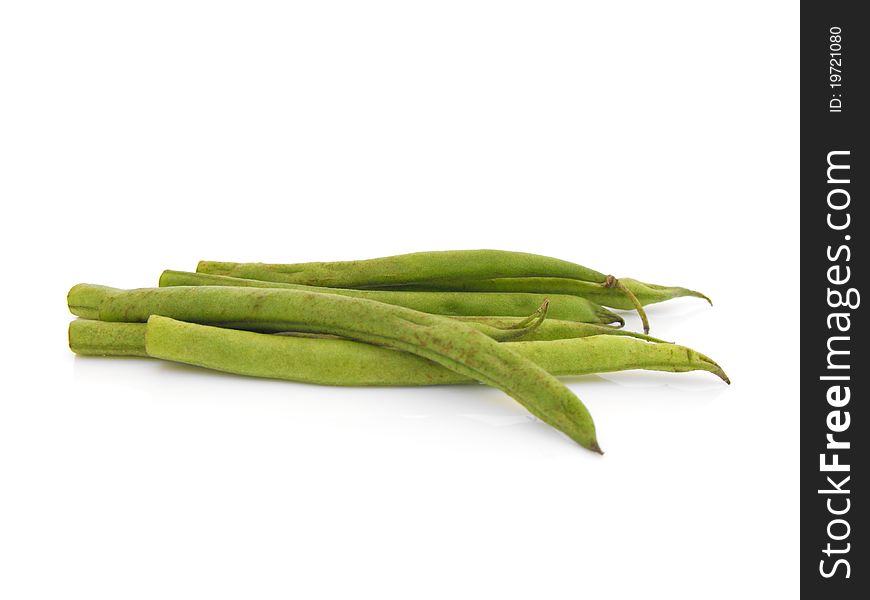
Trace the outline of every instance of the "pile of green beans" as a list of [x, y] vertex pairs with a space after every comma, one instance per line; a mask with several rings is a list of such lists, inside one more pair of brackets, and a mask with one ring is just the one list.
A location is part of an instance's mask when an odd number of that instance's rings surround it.
[[673, 372], [706, 371], [730, 383], [721, 366], [697, 351], [642, 334], [620, 329], [623, 319], [603, 306], [640, 309], [647, 330], [642, 306], [681, 296], [707, 297], [685, 288], [657, 286], [628, 279], [619, 280], [579, 265], [538, 255], [489, 250], [420, 253], [352, 262], [284, 264], [200, 262], [196, 273], [167, 270], [160, 276], [159, 287], [128, 290], [78, 283], [68, 293], [68, 308], [77, 318], [69, 324], [69, 346], [74, 353], [86, 356], [140, 356], [184, 363], [236, 374], [336, 386], [418, 386], [480, 382], [503, 390], [534, 415], [588, 449], [601, 453], [594, 423], [584, 404], [556, 377], [636, 369]]

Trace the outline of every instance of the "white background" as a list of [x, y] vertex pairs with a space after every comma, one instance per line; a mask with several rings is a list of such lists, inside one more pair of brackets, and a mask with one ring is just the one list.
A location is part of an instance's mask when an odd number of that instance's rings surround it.
[[[798, 5], [786, 2], [310, 2], [8, 2], [0, 10], [0, 189], [4, 209], [0, 429], [0, 595], [4, 598], [638, 598], [788, 598], [797, 596], [798, 487]], [[716, 301], [679, 300], [650, 310], [654, 334], [694, 347], [720, 361], [735, 383], [729, 388], [708, 374], [624, 373], [569, 381], [596, 417], [604, 458], [583, 450], [496, 390], [473, 386], [433, 389], [334, 389], [237, 377], [142, 359], [76, 359], [66, 347], [66, 290], [79, 281], [127, 287], [152, 286], [163, 268], [193, 269], [198, 259], [289, 262], [363, 258], [422, 250], [496, 247], [552, 255], [621, 276], [700, 289]]]

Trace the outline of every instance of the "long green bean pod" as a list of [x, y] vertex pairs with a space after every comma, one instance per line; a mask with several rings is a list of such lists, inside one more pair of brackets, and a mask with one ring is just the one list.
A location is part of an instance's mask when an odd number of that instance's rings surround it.
[[643, 323], [645, 333], [649, 333], [649, 323], [642, 305], [628, 288], [622, 285], [617, 278], [574, 263], [535, 254], [487, 249], [477, 250], [422, 252], [363, 260], [288, 264], [244, 263], [200, 261], [197, 272], [263, 280], [330, 287], [362, 288], [447, 280], [476, 280], [506, 277], [557, 277], [578, 279], [621, 291], [637, 311]]
[[[326, 339], [274, 336], [189, 324], [164, 318], [152, 317], [147, 325], [139, 323], [116, 323], [79, 319], [70, 323], [69, 336], [71, 350], [79, 354], [104, 356], [121, 355], [146, 356], [146, 327], [152, 329], [150, 350], [154, 357], [183, 362], [234, 373], [327, 385], [358, 386], [404, 386], [467, 383], [471, 380], [415, 355], [369, 344], [334, 337]], [[589, 337], [557, 341], [507, 342], [509, 348], [539, 365], [553, 375], [570, 376], [638, 369], [672, 372], [707, 371], [729, 382], [719, 365], [703, 355], [683, 346], [664, 343], [652, 343], [621, 336], [594, 335]], [[221, 351], [209, 350], [217, 346]]]
[[[600, 452], [591, 415], [575, 395], [547, 371], [478, 331], [456, 320], [365, 299], [292, 290], [209, 286], [128, 290], [114, 290], [81, 284], [70, 289], [68, 304], [80, 308], [104, 321], [125, 322], [146, 322], [153, 314], [174, 319], [205, 324], [221, 324], [253, 321], [271, 326], [279, 325], [286, 330], [331, 334], [405, 351], [437, 363], [463, 376], [500, 389], [515, 399], [534, 415], [567, 435], [585, 448]], [[171, 343], [164, 344], [159, 332], [149, 337], [146, 327], [146, 349], [153, 345], [156, 356], [173, 347]], [[255, 361], [253, 355], [233, 354], [236, 360], [249, 363]], [[222, 352], [220, 343], [208, 350], [218, 353]], [[268, 336], [259, 336], [258, 341], [274, 339]], [[217, 329], [220, 334], [234, 333], [224, 329]]]
[[197, 272], [282, 282], [333, 287], [353, 288], [433, 281], [444, 279], [468, 279], [475, 280], [502, 277], [565, 277], [600, 283], [604, 283], [606, 275], [592, 269], [566, 261], [534, 254], [496, 250], [459, 250], [449, 251], [422, 252], [363, 260], [288, 264], [244, 263], [200, 261]]
[[[477, 329], [497, 341], [545, 341], [607, 335], [631, 337], [651, 342], [670, 343], [660, 339], [611, 326], [563, 321], [544, 318], [546, 312], [542, 311], [531, 316], [534, 320], [500, 317], [451, 317]], [[70, 323], [69, 330], [70, 347], [76, 354], [102, 356], [145, 356], [144, 343], [144, 324], [108, 322], [83, 318], [78, 318]], [[279, 329], [271, 330], [253, 325], [254, 330], [266, 333], [296, 333]]]
[[274, 288], [337, 294], [350, 297], [361, 298], [402, 306], [428, 313], [455, 316], [526, 316], [532, 313], [545, 302], [549, 302], [548, 317], [556, 319], [602, 324], [617, 323], [623, 326], [624, 320], [619, 315], [587, 299], [571, 295], [516, 293], [398, 291], [385, 290], [366, 290], [320, 287], [216, 275], [167, 270], [162, 273], [158, 284], [162, 287], [217, 285], [221, 286]]

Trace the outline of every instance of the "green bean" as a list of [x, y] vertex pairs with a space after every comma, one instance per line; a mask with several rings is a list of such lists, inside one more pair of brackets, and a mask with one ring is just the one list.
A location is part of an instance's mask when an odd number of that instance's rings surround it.
[[[472, 380], [413, 354], [342, 338], [285, 337], [192, 324], [154, 316], [147, 323], [112, 323], [79, 319], [70, 323], [70, 347], [78, 354], [106, 356], [150, 356], [238, 374], [335, 386], [408, 386], [468, 383]], [[722, 368], [704, 355], [683, 346], [651, 343], [624, 337], [610, 338], [604, 334], [585, 338], [544, 342], [507, 342], [510, 349], [534, 362], [553, 375], [571, 376], [639, 369], [680, 373], [705, 370], [730, 383]], [[151, 333], [152, 341], [146, 353], [146, 328], [160, 330], [159, 334]]]
[[[476, 330], [456, 320], [365, 299], [293, 290], [207, 286], [129, 290], [95, 290], [85, 283], [70, 289], [68, 305], [82, 307], [106, 322], [145, 322], [152, 314], [206, 324], [249, 322], [281, 326], [285, 329], [337, 335], [412, 353], [435, 362], [464, 376], [498, 388], [515, 399], [534, 415], [567, 435], [585, 448], [600, 452], [591, 415], [575, 395], [547, 371]], [[184, 352], [173, 338], [164, 339], [159, 326], [152, 335], [146, 330], [146, 349], [153, 345], [154, 354]], [[243, 366], [257, 361], [253, 355], [234, 353], [217, 338], [215, 345], [197, 351], [228, 352]], [[254, 339], [260, 343], [277, 338], [261, 336]], [[218, 329], [218, 333], [224, 336], [235, 332]]]
[[200, 261], [197, 272], [277, 282], [348, 288], [362, 288], [447, 280], [476, 280], [506, 277], [558, 277], [576, 279], [619, 290], [627, 297], [643, 322], [644, 333], [649, 333], [649, 323], [643, 307], [630, 290], [616, 278], [574, 263], [535, 254], [495, 250], [462, 250], [456, 251], [423, 252], [355, 261], [321, 262], [290, 264], [244, 263]]
[[[447, 280], [386, 287], [382, 288], [392, 290], [477, 292], [519, 292], [575, 295], [584, 297], [604, 306], [619, 309], [631, 309], [635, 306], [619, 289], [607, 288], [597, 284], [575, 279], [540, 277], [516, 277], [479, 280]], [[645, 306], [680, 297], [694, 297], [706, 300], [711, 304], [710, 298], [699, 292], [681, 287], [655, 285], [628, 278], [620, 278], [621, 283], [632, 292], [641, 304]]]
[[[498, 341], [545, 341], [602, 335], [626, 336], [658, 343], [671, 343], [660, 339], [611, 326], [556, 320], [546, 318], [546, 311], [541, 309], [526, 319], [499, 317], [451, 317], [469, 325]], [[137, 323], [116, 323], [80, 318], [70, 323], [70, 345], [76, 354], [103, 356], [122, 356], [127, 354], [124, 349], [129, 348], [129, 355], [137, 356], [144, 355], [144, 325]], [[253, 325], [253, 330], [268, 333], [304, 335], [312, 337], [323, 337], [323, 334], [305, 334], [261, 327]], [[239, 329], [246, 329], [245, 324], [237, 324]]]
[[593, 323], [617, 323], [623, 326], [624, 320], [619, 315], [589, 300], [575, 296], [519, 293], [428, 292], [410, 291], [361, 290], [310, 286], [206, 274], [167, 270], [161, 275], [159, 283], [161, 287], [216, 285], [242, 287], [262, 287], [331, 293], [352, 297], [369, 299], [410, 308], [434, 314], [457, 316], [526, 316], [533, 312], [545, 301], [549, 300], [548, 316], [557, 319]]
[[[624, 336], [659, 343], [671, 343], [654, 337], [609, 326], [548, 319], [542, 310], [534, 315], [535, 321], [527, 323], [528, 319], [497, 317], [451, 317], [469, 325], [498, 341], [547, 341], [604, 335]], [[72, 346], [74, 334], [77, 347], [72, 349], [75, 353], [87, 355], [124, 355], [123, 348], [129, 345], [132, 355], [140, 355], [138, 349], [140, 345], [144, 354], [144, 326], [137, 323], [115, 323], [79, 318], [70, 324], [70, 340]], [[311, 337], [324, 337], [323, 334], [315, 334], [285, 331], [279, 325], [272, 329], [254, 324], [238, 323], [234, 327], [269, 333], [303, 335]]]
[[[455, 317], [463, 320], [465, 324], [497, 341], [506, 341], [522, 339], [531, 334], [545, 322], [548, 310], [548, 302], [546, 301], [526, 318], [501, 318], [489, 320], [483, 317]], [[132, 291], [144, 296], [150, 289], [126, 290], [90, 284], [80, 284], [72, 288], [68, 297], [68, 304], [71, 312], [82, 319], [97, 320], [101, 319], [118, 322], [127, 320], [126, 316], [119, 318], [115, 316], [106, 317], [106, 313], [101, 317], [99, 311], [103, 301], [122, 292], [132, 297]], [[285, 322], [269, 322], [254, 318], [239, 321], [228, 321], [214, 323], [219, 326], [243, 330], [249, 330], [270, 333], [300, 334], [302, 332], [293, 330], [291, 325]], [[202, 286], [185, 288], [190, 290], [189, 294], [196, 296], [196, 291], [206, 289]], [[250, 291], [252, 288], [237, 288], [241, 292]], [[318, 333], [308, 333], [313, 337], [323, 336]], [[141, 315], [133, 321], [143, 321]], [[564, 324], [575, 323], [570, 321], [559, 322]], [[306, 286], [298, 286], [301, 291]], [[174, 287], [170, 289], [183, 289], [180, 287]], [[617, 330], [611, 326], [608, 330]], [[569, 329], [563, 324], [562, 329]]]
[[[159, 336], [164, 345], [152, 343], [150, 349], [155, 357], [241, 374], [328, 385], [359, 386], [404, 386], [467, 383], [471, 380], [429, 361], [408, 353], [336, 337], [321, 339], [276, 336], [231, 330], [226, 335], [218, 328], [185, 323], [165, 318], [152, 317], [147, 327], [166, 330]], [[672, 372], [707, 371], [730, 383], [724, 372], [715, 362], [691, 349], [673, 344], [650, 343], [626, 337], [595, 336], [558, 341], [510, 342], [505, 345], [519, 354], [535, 362], [553, 375], [571, 376], [638, 369]], [[144, 323], [111, 323], [79, 319], [70, 323], [70, 344], [73, 351], [82, 354], [112, 355], [115, 347], [119, 355], [129, 355], [133, 346], [137, 355], [146, 356]], [[240, 361], [237, 357], [246, 357], [251, 360]], [[220, 346], [221, 351], [209, 350]]]
[[[545, 301], [532, 315], [524, 318], [497, 318], [489, 319], [485, 317], [455, 317], [458, 319], [465, 320], [467, 324], [497, 341], [507, 341], [526, 338], [544, 324], [547, 315], [549, 303]], [[119, 290], [103, 286], [86, 285], [80, 287], [69, 301], [70, 311], [82, 319], [99, 319], [97, 308], [100, 300]], [[286, 328], [280, 324], [271, 325], [252, 322], [229, 323], [224, 325], [242, 329], [251, 329], [268, 333], [282, 332]], [[574, 325], [593, 325], [568, 321], [559, 321], [557, 322], [547, 322], [549, 333], [544, 335], [542, 339], [556, 335], [562, 332], [570, 332]], [[85, 347], [89, 342], [86, 337], [80, 336], [79, 341]], [[601, 325], [608, 331], [620, 331], [615, 328]], [[93, 353], [99, 355], [99, 348], [95, 347]], [[84, 351], [80, 354], [88, 354], [91, 352]], [[632, 335], [631, 332], [623, 332], [627, 335]]]
[[485, 279], [499, 277], [521, 277], [534, 276], [565, 277], [601, 283], [605, 281], [606, 275], [583, 266], [553, 258], [525, 253], [494, 250], [462, 250], [452, 251], [423, 252], [355, 261], [317, 262], [290, 264], [243, 263], [200, 261], [197, 272], [282, 282], [335, 287], [357, 287], [431, 281], [442, 279]]

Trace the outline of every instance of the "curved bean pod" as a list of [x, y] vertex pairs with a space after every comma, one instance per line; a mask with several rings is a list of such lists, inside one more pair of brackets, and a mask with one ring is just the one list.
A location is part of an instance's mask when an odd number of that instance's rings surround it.
[[[84, 307], [104, 321], [129, 322], [145, 322], [153, 315], [206, 324], [254, 322], [289, 330], [331, 334], [405, 351], [437, 363], [463, 376], [500, 389], [515, 399], [534, 415], [564, 433], [584, 447], [600, 453], [593, 421], [587, 409], [573, 393], [545, 370], [478, 331], [456, 320], [365, 299], [292, 290], [206, 286], [128, 290], [94, 290], [85, 283], [71, 288], [68, 298], [69, 306], [82, 306], [85, 299], [97, 305]], [[146, 327], [146, 350], [151, 344], [162, 348], [160, 334], [149, 338]], [[256, 362], [252, 356], [234, 354], [236, 360], [247, 363]], [[230, 351], [219, 342], [208, 350], [214, 352]], [[223, 336], [235, 333], [224, 329], [216, 329]], [[272, 340], [267, 335], [255, 339]], [[100, 300], [96, 292], [103, 292]]]

